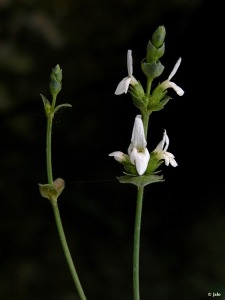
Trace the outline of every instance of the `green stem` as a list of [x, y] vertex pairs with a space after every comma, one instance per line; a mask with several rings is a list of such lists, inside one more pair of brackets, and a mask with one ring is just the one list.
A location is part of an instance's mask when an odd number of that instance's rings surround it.
[[56, 103], [56, 101], [57, 97], [55, 93], [53, 96], [52, 94], [52, 103], [51, 108], [52, 106], [52, 112], [54, 110]]
[[144, 130], [146, 141], [147, 139], [147, 135], [148, 129], [149, 119], [151, 112], [147, 112], [149, 111], [145, 112], [142, 112], [142, 118]]
[[52, 98], [51, 112], [47, 117], [47, 124], [46, 143], [46, 155], [47, 171], [48, 183], [51, 184], [53, 183], [52, 162], [52, 151], [51, 147], [52, 141], [51, 143], [52, 130], [52, 126], [54, 115], [54, 110], [56, 102], [56, 98], [55, 94]]
[[146, 96], [149, 97], [151, 91], [151, 87], [152, 83], [153, 80], [149, 78], [147, 78], [146, 92]]
[[50, 114], [49, 117], [47, 119], [47, 125], [46, 142], [46, 157], [47, 171], [48, 183], [51, 184], [53, 183], [52, 166], [52, 157], [51, 152], [52, 154], [51, 148], [51, 144], [52, 126], [52, 118], [53, 118]]
[[[139, 281], [139, 268], [140, 240], [141, 221], [142, 213], [143, 197], [144, 193], [144, 187], [139, 187], [137, 193], [136, 213], [135, 217], [134, 236], [133, 260], [133, 284], [134, 300], [140, 300]], [[151, 112], [152, 111], [142, 111], [142, 117], [145, 135], [145, 136], [147, 140], [147, 135], [148, 129], [149, 119]], [[152, 80], [148, 78], [147, 81], [146, 92], [146, 96], [149, 97], [151, 92]]]
[[144, 187], [139, 187], [137, 193], [136, 213], [135, 217], [134, 236], [134, 240], [133, 259], [133, 284], [134, 300], [140, 300], [139, 281], [139, 263], [140, 243], [140, 235], [141, 223], [142, 207], [143, 201]]
[[[142, 117], [144, 129], [145, 135], [146, 140], [147, 138], [148, 127], [149, 121], [149, 116], [150, 118], [151, 111], [145, 110], [143, 111], [142, 112]], [[146, 94], [145, 92], [147, 99], [150, 96], [152, 83], [153, 80], [151, 78], [147, 78], [146, 90]]]
[[[55, 220], [59, 235], [64, 254], [66, 258], [74, 283], [81, 300], [86, 300], [86, 298], [81, 285], [74, 265], [69, 249], [66, 239], [63, 227], [61, 220], [60, 213], [58, 207], [57, 200], [52, 200], [51, 203], [53, 208]], [[53, 184], [52, 160], [52, 152], [51, 148], [52, 140], [52, 125], [54, 114], [55, 113], [51, 112], [47, 118], [47, 122], [46, 143], [46, 158], [48, 183]], [[53, 98], [52, 111], [55, 105], [55, 101], [56, 99], [55, 97]]]
[[52, 201], [52, 205], [54, 213], [56, 224], [58, 231], [61, 243], [63, 248], [64, 254], [66, 258], [72, 277], [78, 293], [81, 300], [86, 300], [86, 298], [79, 279], [73, 262], [68, 246], [64, 232], [63, 226], [61, 220], [60, 213], [58, 207], [58, 205], [56, 201]]

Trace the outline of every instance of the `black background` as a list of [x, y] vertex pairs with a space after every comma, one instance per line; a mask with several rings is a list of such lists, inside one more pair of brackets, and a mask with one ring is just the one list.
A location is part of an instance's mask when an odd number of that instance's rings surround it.
[[224, 64], [223, 37], [224, 33], [223, 10], [219, 1], [155, 0], [120, 0], [108, 1], [74, 0], [19, 1], [1, 0], [0, 5], [0, 130], [1, 134], [0, 161], [0, 300], [62, 300], [78, 299], [59, 241], [50, 203], [39, 195], [38, 183], [47, 183], [45, 160], [45, 140], [46, 122], [40, 93], [50, 99], [48, 87], [51, 69], [58, 63], [63, 71], [63, 88], [57, 99], [58, 104], [67, 102], [72, 104], [72, 108], [63, 109], [55, 116], [53, 130], [53, 178], [62, 177], [66, 182], [66, 187], [59, 199], [59, 207], [67, 238], [82, 285], [88, 299], [132, 299], [132, 253], [136, 190], [134, 186], [120, 184], [115, 177], [122, 175], [123, 167], [107, 154], [117, 150], [126, 152], [129, 145], [134, 119], [139, 112], [133, 105], [129, 95], [115, 96], [114, 92], [119, 81], [127, 75], [126, 64], [127, 49], [132, 49], [134, 64], [134, 76], [145, 85], [145, 78], [140, 67], [149, 38], [160, 24], [166, 27], [166, 51], [161, 61], [166, 68], [160, 80], [166, 79], [178, 58], [182, 56], [182, 64], [172, 80], [184, 89], [185, 95], [180, 98], [171, 88], [168, 93], [172, 98], [163, 110], [151, 115], [148, 138], [148, 148], [151, 152], [162, 137], [165, 127], [170, 138], [169, 150], [175, 155], [179, 167], [161, 167], [166, 181], [145, 188], [141, 236], [140, 271], [141, 299], [168, 300], [201, 300], [210, 298], [207, 293], [221, 293], [220, 299], [225, 299], [225, 210], [223, 124], [224, 120], [223, 69]]

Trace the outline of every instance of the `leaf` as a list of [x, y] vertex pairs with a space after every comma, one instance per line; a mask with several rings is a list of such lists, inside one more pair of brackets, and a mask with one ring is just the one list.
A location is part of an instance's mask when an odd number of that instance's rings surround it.
[[54, 113], [55, 113], [60, 109], [64, 107], [72, 107], [72, 105], [67, 103], [63, 104], [61, 104], [56, 107], [55, 106]]
[[54, 184], [38, 184], [39, 186], [40, 194], [43, 195], [41, 196], [50, 200], [50, 202], [55, 202], [63, 190], [65, 186], [65, 183], [63, 179], [62, 178], [58, 178], [52, 183]]
[[150, 175], [134, 176], [126, 175], [118, 177], [116, 178], [118, 179], [120, 183], [127, 183], [135, 185], [138, 187], [143, 187], [148, 185], [149, 184], [159, 182], [164, 182], [163, 175], [158, 175], [152, 174]]

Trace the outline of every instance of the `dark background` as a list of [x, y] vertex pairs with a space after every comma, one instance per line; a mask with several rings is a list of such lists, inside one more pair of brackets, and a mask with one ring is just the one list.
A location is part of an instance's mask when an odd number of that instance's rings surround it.
[[118, 149], [126, 153], [130, 141], [134, 118], [139, 112], [132, 104], [129, 94], [118, 96], [114, 95], [115, 88], [121, 79], [126, 76], [126, 55], [128, 48], [133, 50], [134, 76], [145, 85], [145, 79], [140, 67], [148, 41], [158, 25], [165, 25], [167, 31], [165, 56], [160, 60], [166, 67], [160, 80], [166, 79], [178, 58], [182, 56], [182, 63], [173, 80], [186, 91], [184, 96], [179, 98], [171, 88], [168, 93], [172, 98], [163, 111], [153, 114], [150, 119], [148, 148], [151, 152], [160, 140], [165, 127], [170, 138], [170, 149], [180, 166], [176, 168], [162, 166], [165, 182], [149, 186], [145, 190], [141, 235], [140, 272], [141, 299], [168, 300], [202, 300], [210, 298], [207, 293], [217, 292], [221, 294], [220, 299], [225, 299], [225, 225], [224, 150], [223, 76], [224, 56], [223, 40], [224, 30], [222, 3], [218, 1], [195, 0], [74, 0], [18, 1], [0, 0], [0, 125], [1, 139], [0, 154], [0, 300], [63, 300], [78, 299], [59, 241], [50, 203], [39, 195], [38, 183], [47, 183], [45, 160], [45, 138], [46, 122], [40, 93], [50, 99], [48, 87], [51, 69], [58, 63], [63, 71], [63, 88], [56, 103], [72, 103], [72, 108], [63, 109], [55, 116], [53, 130], [53, 168], [54, 178], [61, 177], [66, 180], [66, 187], [59, 199], [60, 212], [71, 251], [82, 285], [88, 299], [127, 300], [132, 298], [132, 251], [136, 190], [134, 186], [120, 184], [115, 177], [122, 175], [123, 167], [107, 154]]

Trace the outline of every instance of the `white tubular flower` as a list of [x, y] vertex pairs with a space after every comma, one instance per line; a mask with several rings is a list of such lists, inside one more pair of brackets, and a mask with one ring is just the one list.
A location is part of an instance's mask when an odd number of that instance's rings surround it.
[[181, 58], [179, 58], [174, 67], [167, 80], [166, 80], [160, 84], [163, 88], [165, 90], [169, 88], [173, 88], [178, 95], [181, 96], [184, 94], [184, 91], [178, 86], [173, 82], [170, 81], [172, 78], [176, 73], [181, 63]]
[[177, 167], [178, 165], [173, 154], [167, 151], [169, 144], [169, 139], [167, 135], [166, 130], [164, 130], [163, 138], [159, 144], [157, 146], [153, 152], [155, 152], [157, 156], [158, 159], [163, 159], [165, 160], [165, 164], [167, 167], [170, 163], [173, 167]]
[[148, 149], [146, 148], [147, 144], [144, 133], [144, 129], [143, 124], [141, 117], [141, 115], [137, 115], [135, 119], [133, 130], [132, 134], [131, 143], [128, 149], [128, 153], [130, 158], [131, 163], [136, 166], [136, 169], [139, 175], [142, 175], [146, 171], [150, 157], [150, 155]]
[[143, 124], [141, 117], [141, 115], [137, 115], [135, 119], [130, 146], [129, 145], [128, 152], [129, 156], [120, 151], [116, 151], [109, 154], [109, 156], [113, 156], [115, 160], [116, 160], [121, 163], [130, 162], [134, 165], [135, 165], [137, 172], [139, 175], [143, 175], [145, 172], [147, 168], [150, 157], [150, 155], [148, 149], [146, 148], [147, 144], [144, 133], [144, 129]]
[[127, 55], [127, 62], [128, 76], [122, 79], [118, 85], [116, 89], [115, 94], [118, 95], [125, 93], [127, 93], [130, 84], [132, 85], [139, 84], [133, 75], [133, 68], [132, 51], [130, 50], [128, 50]]

